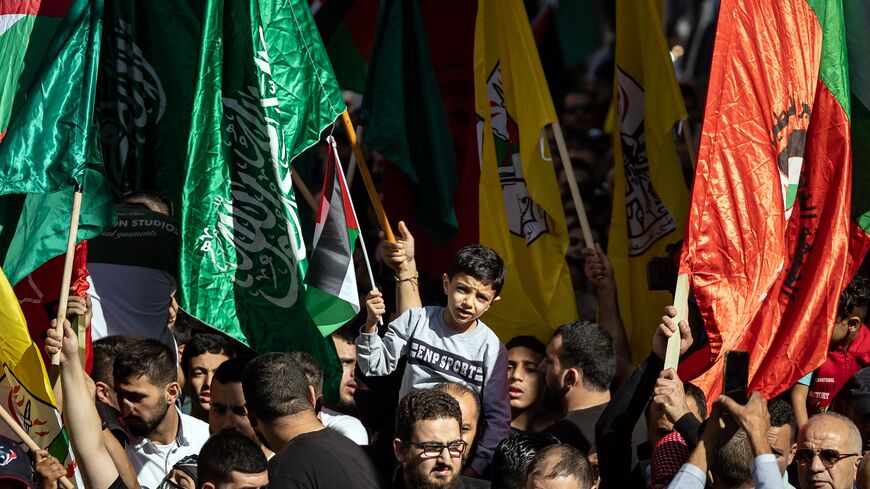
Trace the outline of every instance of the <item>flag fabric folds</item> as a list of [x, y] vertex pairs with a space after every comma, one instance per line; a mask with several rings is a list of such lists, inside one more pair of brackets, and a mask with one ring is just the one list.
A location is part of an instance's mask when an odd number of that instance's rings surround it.
[[852, 168], [853, 169], [851, 213], [854, 225], [851, 247], [851, 266], [856, 267], [860, 265], [870, 246], [870, 184], [870, 33], [866, 28], [866, 19], [870, 18], [870, 3], [848, 1], [843, 3], [846, 32], [846, 39], [848, 55], [851, 114]]
[[4, 325], [3, 333], [0, 337], [0, 360], [2, 367], [0, 374], [0, 395], [4, 401], [4, 407], [39, 447], [43, 448], [69, 468], [68, 475], [71, 475], [74, 464], [68, 438], [62, 426], [51, 386], [37, 345], [31, 339], [24, 316], [12, 288], [4, 274], [0, 270], [0, 321]]
[[475, 90], [481, 170], [479, 188], [480, 242], [494, 249], [504, 260], [507, 272], [501, 301], [494, 304], [483, 319], [505, 340], [519, 334], [533, 334], [546, 341], [560, 324], [578, 319], [567, 263], [568, 233], [558, 185], [545, 134], [545, 126], [557, 120], [523, 4], [518, 0], [481, 0], [478, 5], [475, 39]]
[[723, 0], [717, 34], [708, 98], [681, 271], [688, 274], [709, 336], [709, 349], [702, 352], [711, 368], [695, 381], [712, 400], [721, 389], [723, 352], [733, 349], [750, 351], [750, 388], [770, 397], [780, 393], [824, 361], [840, 295], [854, 270], [848, 267], [852, 181], [849, 86], [842, 4], [836, 0], [791, 0], [775, 4], [760, 0]]
[[306, 293], [306, 304], [313, 321], [325, 337], [352, 319], [360, 310], [359, 298], [353, 256], [356, 239], [361, 235], [340, 161], [333, 145], [329, 144], [324, 181], [314, 232], [313, 247], [305, 280], [308, 287]]
[[673, 302], [669, 291], [651, 291], [648, 286], [647, 265], [653, 257], [666, 257], [669, 247], [681, 239], [688, 206], [688, 191], [685, 185], [673, 135], [674, 124], [687, 117], [685, 108], [662, 29], [659, 12], [654, 0], [617, 0], [615, 95], [617, 112], [614, 142], [615, 173], [613, 206], [608, 251], [616, 279], [620, 307], [634, 361], [641, 362], [646, 354], [664, 308]]
[[85, 170], [88, 146], [95, 142], [89, 137], [94, 105], [94, 92], [99, 55], [102, 7], [102, 0], [42, 0], [38, 1], [0, 3], [0, 195], [14, 193], [46, 193], [72, 186]]
[[432, 66], [418, 3], [399, 0], [385, 0], [382, 5], [363, 105], [363, 118], [365, 129], [365, 143], [403, 171], [409, 178], [419, 225], [429, 237], [437, 242], [444, 242], [458, 231], [458, 223], [453, 204], [453, 195], [458, 182], [456, 158], [446, 112]]
[[302, 0], [285, 1], [271, 0], [229, 1], [209, 0], [204, 5], [203, 37], [182, 195], [179, 287], [182, 306], [195, 317], [260, 351], [308, 351], [321, 363], [327, 376], [325, 386], [336, 385], [339, 370], [332, 345], [326, 342], [306, 311], [304, 278], [308, 265], [291, 181], [292, 161], [298, 154], [318, 141], [321, 131], [346, 109], [306, 2]]

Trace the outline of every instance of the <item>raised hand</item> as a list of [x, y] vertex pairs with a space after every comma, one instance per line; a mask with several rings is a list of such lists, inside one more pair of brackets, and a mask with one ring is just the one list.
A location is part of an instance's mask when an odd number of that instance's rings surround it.
[[686, 414], [689, 410], [682, 381], [673, 369], [667, 369], [661, 373], [656, 382], [656, 386], [653, 393], [653, 402], [658, 404], [671, 423], [675, 423]]
[[589, 248], [583, 248], [580, 253], [585, 257], [584, 267], [584, 271], [588, 281], [599, 291], [615, 290], [616, 286], [615, 278], [612, 265], [610, 261], [599, 245], [596, 242], [595, 249]]
[[[413, 236], [405, 225], [404, 221], [399, 221], [398, 226], [399, 236], [396, 243], [392, 243], [387, 241], [382, 241], [380, 248], [380, 256], [383, 262], [389, 266], [397, 275], [406, 264], [414, 261], [415, 251], [415, 242]], [[383, 240], [382, 232], [381, 236]]]
[[366, 303], [367, 317], [365, 327], [366, 332], [377, 332], [377, 324], [380, 319], [386, 312], [386, 306], [380, 291], [375, 288], [366, 295]]
[[686, 321], [680, 321], [678, 325], [674, 319], [678, 313], [672, 305], [665, 308], [665, 315], [663, 316], [660, 324], [656, 330], [653, 341], [653, 351], [660, 359], [664, 360], [666, 354], [668, 338], [679, 331], [680, 339], [680, 355], [682, 355], [690, 348], [693, 343], [691, 331]]

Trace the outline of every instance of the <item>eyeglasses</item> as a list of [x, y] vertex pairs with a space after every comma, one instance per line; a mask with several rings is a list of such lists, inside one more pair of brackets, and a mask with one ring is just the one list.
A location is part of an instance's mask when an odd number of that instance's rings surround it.
[[811, 464], [814, 457], [818, 455], [823, 465], [826, 469], [830, 469], [842, 459], [854, 456], [858, 456], [861, 454], [853, 453], [842, 454], [838, 451], [833, 449], [825, 449], [817, 450], [806, 448], [796, 450], [794, 461], [800, 465], [806, 466]]
[[423, 450], [422, 457], [429, 458], [434, 458], [440, 456], [445, 448], [447, 449], [451, 457], [456, 458], [461, 457], [467, 448], [467, 443], [462, 440], [455, 440], [445, 444], [441, 443], [431, 442], [419, 443], [410, 441], [406, 442], [410, 445], [415, 446]]

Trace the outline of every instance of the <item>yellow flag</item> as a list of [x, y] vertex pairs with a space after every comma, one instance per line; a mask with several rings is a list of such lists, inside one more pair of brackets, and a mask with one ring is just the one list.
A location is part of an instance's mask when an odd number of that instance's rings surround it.
[[613, 207], [608, 254], [613, 264], [617, 283], [620, 306], [634, 360], [640, 362], [650, 351], [652, 337], [666, 306], [672, 303], [672, 295], [667, 291], [649, 291], [647, 276], [647, 265], [652, 257], [665, 257], [667, 246], [681, 239], [688, 206], [688, 192], [683, 178], [673, 135], [673, 126], [680, 120], [686, 118], [686, 111], [661, 27], [660, 4], [653, 0], [617, 0], [615, 98], [617, 102], [616, 129], [614, 133], [615, 157], [615, 177]]
[[[3, 406], [40, 447], [47, 450], [68, 468], [74, 464], [66, 434], [62, 428], [53, 393], [38, 346], [31, 339], [26, 322], [18, 301], [4, 273], [0, 269], [0, 320], [3, 330], [0, 340], [0, 400]], [[15, 439], [8, 427], [0, 423], [0, 432]], [[71, 470], [67, 475], [73, 475]]]
[[565, 258], [569, 242], [566, 223], [558, 185], [544, 130], [545, 126], [557, 120], [523, 4], [520, 0], [479, 0], [475, 34], [475, 91], [481, 170], [479, 189], [479, 222], [480, 242], [492, 248], [504, 259], [507, 273], [501, 300], [492, 307], [483, 319], [504, 340], [519, 334], [534, 335], [547, 342], [558, 325], [578, 319], [568, 267]]

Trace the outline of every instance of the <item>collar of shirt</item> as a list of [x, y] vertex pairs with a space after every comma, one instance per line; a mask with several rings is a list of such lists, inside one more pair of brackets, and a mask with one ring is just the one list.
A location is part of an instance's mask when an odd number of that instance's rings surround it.
[[168, 447], [175, 445], [180, 447], [190, 445], [189, 441], [185, 436], [185, 425], [189, 422], [184, 414], [179, 410], [177, 406], [173, 406], [178, 415], [179, 423], [179, 429], [173, 443], [168, 445], [158, 445], [148, 438], [144, 437], [131, 436], [131, 440], [132, 448], [137, 451], [142, 451], [148, 453], [157, 453]]

